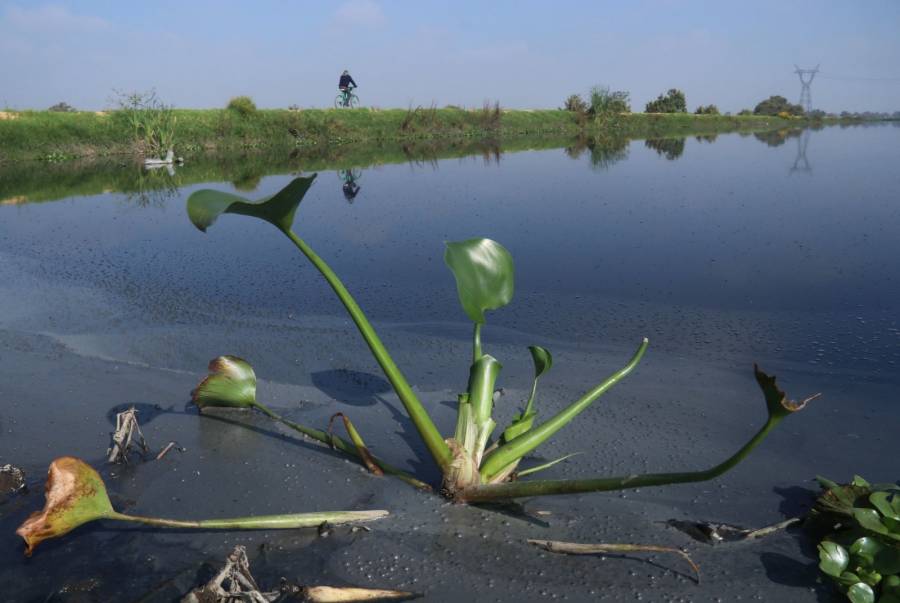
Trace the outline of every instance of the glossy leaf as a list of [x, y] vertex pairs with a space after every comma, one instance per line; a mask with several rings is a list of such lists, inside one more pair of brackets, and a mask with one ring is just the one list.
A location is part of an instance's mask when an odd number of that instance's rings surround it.
[[[874, 507], [885, 517], [900, 520], [900, 495], [890, 493], [888, 492], [881, 491], [870, 494], [869, 500]], [[891, 498], [893, 495], [893, 501]]]
[[545, 348], [538, 346], [529, 346], [529, 350], [532, 356], [535, 370], [535, 379], [541, 376], [548, 371], [549, 371], [552, 366], [552, 354]]
[[512, 298], [514, 290], [514, 267], [511, 255], [503, 246], [493, 240], [481, 238], [447, 243], [444, 258], [445, 263], [453, 273], [456, 280], [458, 294], [463, 309], [472, 321], [479, 324], [485, 322], [484, 312], [502, 307], [509, 303]]
[[853, 516], [856, 520], [863, 528], [896, 540], [900, 540], [900, 532], [895, 533], [883, 522], [881, 517], [877, 511], [873, 509], [863, 508], [853, 508]]
[[823, 541], [818, 545], [819, 559], [820, 557], [819, 567], [823, 572], [836, 578], [840, 577], [849, 564], [849, 556], [846, 550], [841, 546], [833, 542], [827, 541]]
[[777, 385], [775, 376], [770, 376], [760, 370], [758, 366], [754, 364], [754, 371], [756, 379], [760, 387], [763, 391], [765, 397], [770, 418], [778, 420], [802, 409], [812, 400], [820, 396], [822, 394], [816, 394], [807, 398], [800, 402], [788, 399], [785, 393]]
[[858, 582], [848, 588], [847, 595], [852, 603], [874, 603], [875, 597], [873, 590], [869, 585], [862, 582]]
[[256, 405], [256, 376], [251, 366], [247, 361], [235, 356], [226, 355], [217, 357], [210, 362], [208, 368], [210, 373], [197, 387], [192, 393], [192, 402], [201, 409], [212, 407], [250, 408]]
[[216, 220], [223, 213], [241, 214], [265, 220], [286, 233], [292, 226], [296, 210], [317, 175], [296, 178], [276, 194], [256, 201], [251, 201], [240, 196], [212, 189], [205, 189], [194, 192], [188, 199], [187, 209], [190, 220], [199, 229], [205, 232]]
[[94, 469], [79, 459], [72, 457], [61, 457], [53, 461], [49, 468], [45, 492], [46, 503], [42, 511], [33, 513], [15, 532], [25, 540], [26, 546], [25, 555], [30, 557], [36, 546], [45, 540], [61, 536], [90, 521], [109, 517], [115, 514], [102, 479]]
[[852, 543], [849, 550], [850, 554], [862, 560], [865, 564], [870, 565], [874, 562], [876, 555], [882, 551], [884, 547], [880, 542], [870, 537], [861, 537]]

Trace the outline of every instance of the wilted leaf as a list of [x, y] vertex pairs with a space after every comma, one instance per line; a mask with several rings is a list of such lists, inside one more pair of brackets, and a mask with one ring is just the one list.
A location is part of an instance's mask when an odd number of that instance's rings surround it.
[[514, 267], [511, 255], [501, 244], [489, 239], [471, 239], [463, 241], [447, 243], [444, 258], [446, 264], [452, 271], [456, 280], [459, 298], [464, 310], [472, 321], [479, 324], [485, 322], [484, 311], [496, 309], [508, 304], [512, 298], [514, 289]]
[[304, 588], [305, 599], [314, 603], [345, 603], [369, 601], [406, 600], [419, 597], [411, 592], [377, 589], [346, 587], [313, 586]]
[[193, 224], [204, 233], [222, 213], [240, 214], [258, 218], [267, 221], [283, 231], [288, 231], [292, 226], [296, 210], [317, 175], [314, 174], [308, 177], [300, 177], [293, 180], [278, 193], [254, 202], [240, 196], [216, 190], [206, 189], [194, 192], [187, 200], [187, 212]]
[[53, 461], [50, 466], [45, 491], [46, 502], [43, 510], [32, 514], [15, 532], [25, 540], [26, 546], [25, 554], [30, 557], [35, 547], [45, 540], [61, 536], [88, 522], [98, 519], [109, 517], [115, 514], [110, 501], [103, 481], [95, 470], [79, 459], [72, 457], [62, 457]]
[[819, 557], [820, 559], [819, 568], [825, 573], [836, 578], [840, 577], [849, 564], [849, 557], [847, 551], [841, 546], [835, 543], [828, 541], [823, 541], [818, 546]]
[[247, 361], [235, 356], [226, 355], [217, 357], [210, 362], [208, 368], [210, 373], [197, 387], [192, 393], [192, 402], [200, 408], [217, 407], [248, 408], [256, 404], [256, 376], [251, 366]]
[[777, 385], [775, 376], [770, 376], [761, 371], [757, 365], [754, 365], [754, 372], [758, 383], [763, 391], [767, 404], [769, 415], [771, 418], [780, 419], [792, 413], [803, 409], [807, 403], [821, 395], [820, 393], [811, 396], [800, 402], [788, 399], [785, 394]]

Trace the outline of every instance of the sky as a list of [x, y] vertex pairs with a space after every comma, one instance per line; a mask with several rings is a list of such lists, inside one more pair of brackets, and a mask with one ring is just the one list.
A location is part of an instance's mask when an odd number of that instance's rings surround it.
[[348, 69], [358, 84], [363, 105], [386, 108], [453, 104], [471, 108], [495, 101], [508, 108], [556, 108], [572, 93], [586, 93], [594, 84], [630, 92], [633, 111], [673, 86], [686, 92], [689, 111], [701, 104], [715, 104], [723, 111], [737, 111], [778, 93], [797, 103], [801, 87], [793, 66], [821, 68], [812, 85], [813, 106], [829, 111], [900, 111], [900, 0], [765, 0], [741, 1], [661, 0], [605, 1], [457, 0], [450, 2], [399, 0], [259, 0], [244, 2], [220, 0], [77, 0], [46, 3], [40, 0], [0, 0], [0, 108], [43, 109], [62, 100], [84, 111], [114, 107], [117, 92], [156, 90], [161, 100], [182, 108], [223, 107], [231, 96], [250, 95], [261, 108], [330, 106], [341, 70]]

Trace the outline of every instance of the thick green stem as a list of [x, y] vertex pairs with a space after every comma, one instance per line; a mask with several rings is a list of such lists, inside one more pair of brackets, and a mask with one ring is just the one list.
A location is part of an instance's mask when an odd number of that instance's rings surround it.
[[481, 358], [482, 354], [481, 331], [483, 323], [478, 323], [474, 323], [473, 338], [473, 363], [477, 362]]
[[580, 493], [619, 490], [682, 483], [705, 481], [715, 478], [731, 469], [747, 456], [767, 435], [780, 421], [780, 418], [770, 417], [762, 428], [736, 453], [721, 463], [705, 471], [662, 473], [624, 476], [608, 478], [573, 480], [548, 480], [520, 481], [477, 486], [458, 493], [457, 500], [464, 502], [479, 502], [530, 496]]
[[160, 527], [199, 529], [289, 529], [319, 526], [323, 523], [337, 524], [363, 522], [379, 519], [389, 515], [388, 511], [378, 510], [371, 511], [346, 511], [306, 513], [220, 519], [194, 520], [176, 520], [129, 515], [115, 512], [107, 518], [118, 520], [135, 522]]
[[[287, 427], [329, 446], [333, 446], [339, 450], [363, 462], [358, 450], [354, 444], [338, 436], [329, 434], [325, 431], [305, 426], [286, 419], [275, 413], [262, 404], [257, 402], [254, 406], [266, 415]], [[432, 487], [426, 483], [419, 480], [410, 474], [387, 463], [372, 455], [372, 460], [387, 474], [394, 476], [415, 487], [427, 491], [431, 491]]]
[[481, 466], [480, 471], [483, 481], [488, 482], [505, 467], [523, 457], [536, 448], [567, 424], [599, 397], [631, 372], [641, 359], [648, 345], [648, 341], [645, 337], [641, 344], [627, 365], [609, 377], [599, 385], [588, 392], [580, 399], [558, 413], [540, 425], [514, 438], [501, 446], [486, 456]]
[[490, 419], [492, 415], [494, 388], [496, 381], [502, 366], [496, 359], [489, 355], [482, 355], [471, 367], [468, 388], [468, 399], [474, 414], [474, 420], [479, 424], [483, 423]]
[[284, 229], [285, 233], [298, 248], [320, 272], [335, 292], [345, 307], [407, 411], [434, 460], [443, 471], [451, 462], [451, 453], [428, 413], [391, 357], [370, 323], [357, 303], [335, 273], [331, 269], [306, 243], [290, 230]]

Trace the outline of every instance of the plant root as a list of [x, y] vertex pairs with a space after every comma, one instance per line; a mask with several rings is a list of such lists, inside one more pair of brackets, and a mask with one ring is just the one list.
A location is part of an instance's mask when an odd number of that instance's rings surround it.
[[636, 552], [657, 552], [677, 554], [686, 560], [696, 574], [696, 584], [700, 584], [700, 568], [685, 551], [675, 548], [652, 545], [620, 544], [603, 543], [587, 544], [545, 540], [528, 539], [527, 543], [543, 548], [548, 551], [557, 553], [581, 555], [596, 554], [618, 554]]
[[725, 542], [735, 542], [758, 539], [786, 529], [791, 526], [802, 522], [804, 518], [796, 517], [771, 525], [756, 529], [750, 529], [723, 523], [683, 521], [673, 519], [664, 522], [667, 526], [673, 527], [687, 534], [698, 541], [713, 545]]
[[143, 454], [147, 453], [149, 449], [137, 419], [137, 411], [133, 405], [131, 408], [116, 415], [116, 429], [111, 435], [113, 441], [107, 451], [107, 463], [128, 463], [128, 455], [131, 450], [136, 433], [139, 438], [137, 442]]

